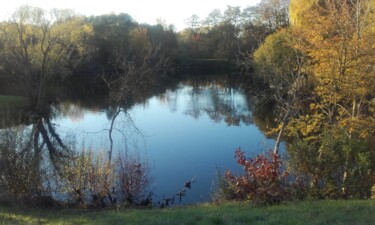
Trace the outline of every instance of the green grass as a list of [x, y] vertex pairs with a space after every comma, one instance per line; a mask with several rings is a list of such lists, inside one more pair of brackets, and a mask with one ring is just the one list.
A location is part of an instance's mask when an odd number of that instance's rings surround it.
[[25, 97], [17, 96], [8, 96], [0, 95], [0, 110], [5, 110], [10, 108], [14, 108], [18, 107], [23, 106], [27, 103], [27, 99]]
[[239, 225], [243, 224], [266, 225], [276, 224], [279, 225], [301, 224], [306, 225], [321, 225], [325, 224], [334, 225], [338, 224], [363, 225], [375, 224], [375, 200], [355, 200], [345, 201], [341, 200], [339, 201], [321, 201], [311, 202], [289, 203], [285, 205], [255, 208], [242, 203], [238, 204], [230, 203], [218, 206], [216, 205], [205, 205], [176, 208], [163, 209], [133, 210], [110, 210], [94, 211], [79, 209], [74, 210], [70, 209], [29, 209], [0, 207], [0, 224], [40, 224], [63, 225], [86, 225], [90, 224], [95, 225], [118, 224], [163, 225], [171, 225], [210, 224], [215, 225], [228, 224]]

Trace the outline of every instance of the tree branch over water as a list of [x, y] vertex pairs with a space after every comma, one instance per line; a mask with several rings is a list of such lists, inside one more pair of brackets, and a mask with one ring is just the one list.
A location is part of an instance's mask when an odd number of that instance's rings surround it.
[[117, 118], [121, 112], [127, 112], [126, 108], [129, 107], [136, 96], [141, 93], [144, 88], [149, 88], [156, 84], [158, 78], [171, 69], [171, 64], [168, 58], [162, 55], [161, 52], [160, 46], [150, 47], [146, 55], [135, 57], [130, 60], [126, 55], [122, 55], [119, 50], [116, 57], [120, 70], [113, 76], [116, 78], [109, 80], [105, 75], [101, 76], [107, 85], [110, 92], [109, 96], [109, 100], [115, 110], [112, 117], [109, 132], [110, 147], [108, 151], [108, 158], [110, 163], [112, 159], [113, 149], [113, 142], [112, 133]]

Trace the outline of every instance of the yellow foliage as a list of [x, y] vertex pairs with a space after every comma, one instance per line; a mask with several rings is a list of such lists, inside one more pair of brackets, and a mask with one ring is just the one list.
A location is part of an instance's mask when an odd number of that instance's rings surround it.
[[309, 8], [313, 5], [316, 0], [290, 0], [289, 11], [290, 20], [293, 25], [301, 25], [303, 21], [303, 16]]
[[[315, 103], [310, 104], [310, 110], [315, 110], [319, 113], [324, 115], [325, 120], [333, 125], [340, 127], [349, 136], [354, 133], [364, 137], [371, 133], [375, 124], [370, 111], [370, 104], [375, 92], [375, 49], [375, 31], [374, 26], [375, 12], [367, 9], [374, 5], [374, 1], [364, 1], [360, 4], [355, 2], [337, 1], [321, 1], [306, 11], [306, 5], [313, 4], [314, 1], [296, 1], [291, 1], [291, 16], [298, 16], [298, 12], [304, 12], [303, 19], [303, 26], [294, 26], [294, 33], [297, 41], [294, 46], [310, 58], [310, 69], [316, 82], [315, 91], [317, 99]], [[305, 136], [315, 128], [316, 123], [312, 122], [301, 131]], [[308, 3], [302, 7], [302, 2]]]
[[25, 82], [30, 82], [37, 79], [30, 78], [39, 72], [41, 81], [46, 77], [55, 74], [53, 69], [60, 67], [62, 75], [66, 69], [65, 65], [70, 61], [77, 62], [70, 56], [74, 55], [76, 57], [84, 55], [87, 51], [85, 42], [90, 35], [92, 35], [93, 30], [91, 25], [85, 23], [84, 18], [71, 15], [61, 18], [59, 13], [46, 12], [37, 8], [27, 6], [19, 8], [9, 22], [4, 22], [0, 24], [0, 40], [2, 43], [2, 54], [4, 59], [1, 64], [6, 64], [15, 68], [23, 68], [28, 67], [27, 74], [20, 74], [17, 71], [17, 76], [23, 76], [30, 80]]

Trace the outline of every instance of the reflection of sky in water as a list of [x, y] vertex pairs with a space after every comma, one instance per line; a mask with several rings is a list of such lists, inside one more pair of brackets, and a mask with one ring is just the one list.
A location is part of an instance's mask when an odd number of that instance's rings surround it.
[[[252, 156], [256, 153], [267, 150], [273, 147], [273, 141], [268, 139], [253, 125], [246, 125], [242, 123], [238, 126], [228, 126], [223, 119], [218, 123], [209, 118], [208, 112], [215, 110], [214, 102], [216, 97], [221, 104], [228, 104], [233, 112], [251, 115], [247, 110], [246, 102], [242, 94], [234, 91], [210, 88], [195, 90], [189, 87], [181, 87], [175, 91], [168, 91], [163, 95], [151, 97], [145, 104], [134, 106], [129, 112], [130, 117], [142, 134], [134, 132], [135, 128], [129, 125], [125, 116], [119, 117], [115, 128], [124, 132], [128, 145], [137, 144], [139, 149], [145, 149], [151, 167], [154, 180], [152, 187], [156, 195], [155, 200], [162, 199], [163, 195], [171, 195], [178, 192], [183, 186], [184, 182], [194, 177], [196, 182], [192, 184], [192, 190], [187, 192], [187, 196], [183, 200], [187, 202], [195, 202], [202, 198], [207, 201], [210, 197], [210, 192], [217, 168], [223, 171], [229, 169], [238, 171], [234, 157], [234, 150], [239, 146], [248, 153], [248, 156]], [[78, 147], [83, 143], [96, 149], [102, 148], [107, 149], [109, 145], [107, 129], [111, 126], [105, 112], [91, 112], [83, 109], [81, 120], [77, 121], [67, 117], [55, 121], [60, 132], [77, 132], [77, 141]], [[124, 149], [124, 136], [119, 132], [115, 132], [116, 137], [114, 145], [114, 151]]]

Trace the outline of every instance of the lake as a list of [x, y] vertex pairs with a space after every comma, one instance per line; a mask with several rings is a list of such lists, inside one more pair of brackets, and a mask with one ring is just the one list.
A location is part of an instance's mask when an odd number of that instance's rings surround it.
[[[127, 150], [140, 152], [147, 160], [149, 165], [152, 181], [150, 189], [154, 194], [154, 201], [162, 200], [164, 196], [172, 196], [181, 190], [185, 189], [184, 184], [192, 179], [191, 190], [187, 190], [182, 202], [186, 204], [210, 200], [213, 184], [217, 178], [217, 171], [224, 172], [228, 170], [241, 172], [234, 159], [234, 150], [239, 147], [246, 152], [248, 156], [254, 156], [258, 153], [266, 151], [273, 147], [274, 140], [267, 138], [253, 123], [251, 106], [242, 88], [235, 82], [230, 82], [219, 75], [201, 78], [185, 79], [177, 84], [134, 105], [116, 118], [114, 129], [114, 152]], [[110, 110], [94, 106], [86, 107], [78, 102], [72, 103], [67, 101], [62, 103], [63, 113], [52, 121], [57, 125], [57, 130], [60, 135], [69, 134], [74, 134], [78, 145], [90, 146], [93, 150], [108, 149], [109, 144], [108, 133], [111, 122], [111, 115]]]

